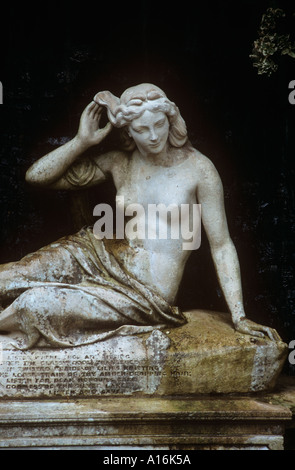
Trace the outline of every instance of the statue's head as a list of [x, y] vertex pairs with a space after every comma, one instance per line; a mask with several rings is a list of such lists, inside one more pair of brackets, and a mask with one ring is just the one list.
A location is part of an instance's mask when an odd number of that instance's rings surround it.
[[[145, 83], [129, 88], [118, 98], [108, 91], [98, 92], [94, 98], [95, 101], [106, 107], [107, 111], [108, 117], [113, 126], [122, 129], [122, 139], [125, 150], [133, 150], [135, 147], [135, 135], [133, 131], [134, 123], [139, 123], [141, 117], [141, 123], [146, 119], [150, 120], [154, 118], [158, 125], [165, 126], [164, 118], [161, 121], [161, 116], [165, 117], [168, 127], [167, 138], [170, 144], [175, 147], [181, 147], [187, 142], [187, 132], [185, 123], [176, 105], [168, 99], [164, 92], [157, 86], [148, 83]], [[165, 128], [163, 128], [163, 137]]]

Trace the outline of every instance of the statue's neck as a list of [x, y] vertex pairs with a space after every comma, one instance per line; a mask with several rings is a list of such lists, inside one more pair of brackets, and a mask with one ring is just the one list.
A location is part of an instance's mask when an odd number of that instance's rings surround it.
[[171, 150], [167, 143], [163, 150], [157, 154], [145, 152], [141, 150], [137, 149], [136, 149], [134, 153], [134, 157], [136, 158], [144, 164], [146, 165], [157, 166], [166, 166], [164, 167], [170, 166], [173, 164], [171, 156]]

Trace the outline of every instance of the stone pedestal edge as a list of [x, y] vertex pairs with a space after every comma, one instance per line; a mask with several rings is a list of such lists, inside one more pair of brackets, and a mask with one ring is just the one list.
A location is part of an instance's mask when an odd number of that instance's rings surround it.
[[292, 419], [292, 413], [287, 408], [277, 405], [272, 405], [262, 400], [248, 397], [165, 398], [115, 398], [64, 400], [56, 400], [0, 401], [0, 449], [7, 449], [100, 449], [164, 449], [171, 450], [260, 449], [280, 450], [284, 449], [284, 431], [286, 424]]

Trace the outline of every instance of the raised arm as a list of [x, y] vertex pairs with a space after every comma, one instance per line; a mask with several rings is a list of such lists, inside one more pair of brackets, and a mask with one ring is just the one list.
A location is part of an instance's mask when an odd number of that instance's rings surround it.
[[198, 164], [199, 182], [197, 192], [198, 201], [201, 205], [202, 209], [202, 220], [209, 242], [212, 256], [220, 285], [232, 317], [233, 323], [237, 331], [259, 337], [263, 337], [265, 333], [272, 340], [279, 341], [280, 339], [276, 331], [268, 327], [254, 323], [246, 318], [243, 303], [240, 268], [239, 262], [236, 250], [229, 233], [224, 206], [224, 199], [222, 182], [216, 169], [210, 160], [199, 154], [197, 166]]
[[[113, 126], [109, 122], [102, 130], [99, 125], [102, 109], [97, 103], [91, 102], [85, 109], [81, 116], [79, 128], [77, 135], [70, 141], [36, 161], [28, 170], [26, 174], [26, 181], [34, 185], [48, 186], [57, 189], [74, 189], [75, 185], [71, 184], [64, 176], [69, 168], [75, 163], [77, 163], [80, 156], [88, 149], [92, 146], [100, 143], [110, 131]], [[101, 179], [104, 179], [104, 175], [98, 167], [96, 167], [92, 180], [97, 182]]]

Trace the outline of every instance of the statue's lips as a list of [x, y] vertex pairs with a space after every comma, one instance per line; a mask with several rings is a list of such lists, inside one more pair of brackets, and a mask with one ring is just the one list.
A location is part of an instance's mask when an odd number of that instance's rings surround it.
[[162, 142], [159, 142], [155, 143], [151, 143], [150, 142], [149, 147], [154, 148], [159, 147], [161, 143]]

